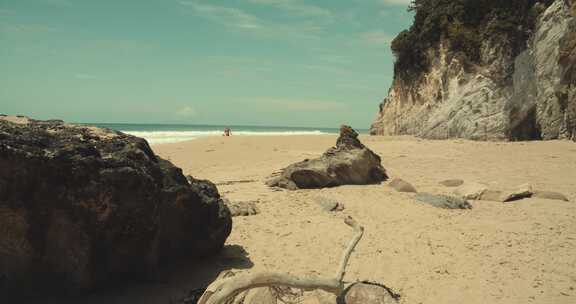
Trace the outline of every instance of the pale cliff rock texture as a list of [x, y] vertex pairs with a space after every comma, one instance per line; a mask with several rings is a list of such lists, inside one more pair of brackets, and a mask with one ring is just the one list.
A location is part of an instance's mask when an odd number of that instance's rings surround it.
[[567, 0], [556, 0], [542, 12], [537, 21], [533, 32], [526, 43], [526, 49], [516, 56], [505, 39], [486, 39], [481, 43], [479, 63], [469, 66], [449, 50], [447, 39], [441, 39], [437, 46], [429, 49], [426, 55], [430, 62], [430, 68], [417, 79], [407, 81], [396, 75], [388, 95], [380, 105], [380, 111], [370, 130], [372, 135], [414, 135], [430, 139], [461, 138], [480, 140], [576, 139], [576, 88], [575, 84], [576, 44], [576, 19], [572, 2]]

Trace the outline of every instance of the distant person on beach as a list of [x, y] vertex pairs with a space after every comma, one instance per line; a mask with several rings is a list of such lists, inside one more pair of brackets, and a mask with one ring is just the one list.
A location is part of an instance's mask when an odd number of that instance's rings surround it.
[[223, 136], [230, 136], [232, 135], [230, 127], [229, 129], [227, 126], [224, 130], [224, 132]]

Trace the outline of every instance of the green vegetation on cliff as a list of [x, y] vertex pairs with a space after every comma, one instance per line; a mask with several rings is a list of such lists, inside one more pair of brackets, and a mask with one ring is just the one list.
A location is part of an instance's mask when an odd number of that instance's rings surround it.
[[514, 56], [526, 48], [526, 41], [534, 28], [537, 18], [553, 0], [420, 0], [413, 0], [410, 10], [415, 12], [414, 22], [410, 29], [400, 33], [392, 42], [392, 50], [396, 56], [395, 75], [401, 80], [408, 81], [417, 79], [423, 72], [427, 71], [430, 65], [429, 59], [426, 53], [428, 49], [437, 47], [441, 40], [446, 41], [451, 54], [461, 59], [465, 65], [480, 63], [482, 42], [491, 39], [497, 39], [508, 44]]

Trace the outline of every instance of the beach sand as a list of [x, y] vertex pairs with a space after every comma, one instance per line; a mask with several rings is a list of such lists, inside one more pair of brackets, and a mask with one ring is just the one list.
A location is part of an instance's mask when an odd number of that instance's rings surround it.
[[[290, 191], [270, 189], [263, 183], [270, 174], [294, 162], [319, 156], [336, 141], [336, 136], [234, 136], [204, 138], [187, 142], [152, 146], [155, 152], [183, 169], [185, 173], [201, 179], [208, 179], [217, 184], [221, 195], [233, 201], [257, 201], [261, 213], [254, 216], [234, 218], [234, 226], [223, 254], [230, 262], [233, 269], [237, 252], [244, 250], [250, 265], [238, 271], [275, 271], [301, 275], [334, 275], [340, 256], [352, 235], [351, 229], [343, 224], [343, 216], [351, 215], [365, 227], [365, 234], [352, 256], [345, 278], [348, 282], [367, 280], [384, 283], [402, 295], [401, 303], [576, 303], [576, 143], [564, 141], [504, 143], [500, 142], [477, 142], [460, 140], [430, 141], [407, 137], [361, 137], [362, 142], [381, 156], [383, 164], [392, 178], [399, 177], [411, 183], [421, 192], [443, 193], [451, 191], [438, 183], [446, 179], [462, 179], [468, 182], [482, 182], [495, 188], [508, 189], [529, 182], [535, 189], [561, 192], [569, 198], [569, 202], [531, 198], [511, 203], [472, 201], [473, 210], [443, 210], [420, 203], [414, 199], [414, 194], [397, 193], [386, 185], [345, 186], [327, 189]], [[319, 196], [337, 199], [345, 205], [344, 212], [330, 213], [319, 208], [314, 199]]]

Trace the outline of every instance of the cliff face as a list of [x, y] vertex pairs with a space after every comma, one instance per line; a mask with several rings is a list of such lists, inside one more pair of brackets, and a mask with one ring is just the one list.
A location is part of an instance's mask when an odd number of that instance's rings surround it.
[[556, 0], [539, 15], [532, 33], [526, 44], [526, 49], [518, 54], [513, 53], [514, 47], [510, 41], [497, 36], [483, 40], [479, 46], [479, 59], [472, 65], [460, 56], [455, 55], [450, 46], [449, 38], [444, 37], [434, 46], [430, 47], [424, 55], [429, 63], [429, 68], [415, 79], [407, 79], [397, 74], [388, 95], [380, 105], [378, 116], [370, 129], [373, 135], [415, 135], [427, 138], [439, 139], [456, 137], [480, 140], [512, 140], [576, 138], [576, 19], [572, 5], [569, 0]]

